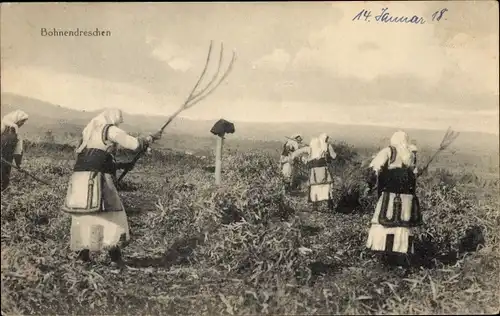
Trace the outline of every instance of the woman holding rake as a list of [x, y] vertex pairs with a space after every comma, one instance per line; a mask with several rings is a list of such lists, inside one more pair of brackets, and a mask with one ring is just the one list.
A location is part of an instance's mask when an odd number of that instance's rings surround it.
[[109, 108], [96, 117], [83, 130], [81, 145], [75, 150], [78, 154], [68, 188], [63, 210], [72, 216], [70, 249], [79, 252], [79, 259], [86, 261], [90, 260], [90, 251], [108, 251], [113, 263], [122, 264], [121, 250], [129, 241], [129, 230], [127, 218], [124, 208], [117, 191], [113, 178], [116, 168], [113, 156], [111, 152], [116, 144], [130, 150], [143, 151], [154, 141], [162, 137], [160, 132], [145, 138], [134, 138], [118, 127], [123, 121], [123, 116], [121, 110]]
[[1, 174], [2, 192], [7, 189], [10, 182], [11, 164], [15, 161], [15, 166], [20, 167], [21, 165], [23, 153], [23, 141], [18, 134], [18, 130], [28, 119], [28, 114], [20, 110], [16, 110], [4, 116], [1, 122], [1, 154], [2, 158], [1, 165]]
[[287, 140], [287, 141], [283, 146], [283, 148], [280, 159], [281, 170], [285, 184], [285, 188], [288, 193], [295, 188], [294, 173], [294, 165], [295, 161], [294, 160], [293, 153], [300, 149], [303, 140], [301, 134], [295, 134]]
[[422, 217], [416, 193], [416, 188], [414, 158], [408, 143], [408, 135], [402, 131], [395, 132], [390, 141], [390, 146], [381, 150], [372, 161], [369, 167], [370, 172], [368, 183], [371, 189], [377, 184], [378, 198], [374, 215], [371, 221], [371, 227], [366, 245], [369, 249], [383, 254], [386, 262], [390, 264], [403, 265], [409, 265], [409, 255], [414, 254], [414, 228], [422, 224]]
[[206, 63], [201, 75], [188, 97], [179, 109], [171, 115], [167, 121], [158, 132], [145, 138], [136, 138], [129, 135], [117, 126], [123, 122], [122, 112], [117, 109], [110, 109], [105, 111], [91, 121], [84, 129], [81, 144], [76, 151], [78, 156], [68, 188], [67, 194], [63, 209], [72, 215], [71, 238], [71, 249], [80, 252], [79, 257], [84, 260], [89, 260], [89, 252], [107, 250], [113, 262], [122, 264], [120, 249], [129, 242], [129, 231], [126, 213], [118, 194], [114, 179], [117, 166], [111, 152], [116, 144], [128, 149], [137, 151], [133, 160], [125, 166], [120, 166], [125, 170], [116, 181], [118, 184], [131, 169], [153, 141], [160, 139], [163, 131], [179, 113], [192, 107], [213, 92], [227, 76], [231, 70], [236, 56], [234, 52], [227, 70], [218, 78], [223, 58], [223, 44], [221, 48], [218, 69], [212, 79], [204, 88], [199, 91], [197, 89], [204, 77], [210, 60], [212, 45], [211, 41]]
[[333, 202], [332, 193], [334, 182], [333, 174], [330, 169], [329, 166], [336, 157], [337, 155], [329, 142], [329, 136], [323, 132], [318, 138], [313, 138], [310, 143], [309, 150], [309, 157], [308, 166], [310, 170], [309, 175], [309, 184], [308, 201], [313, 204], [313, 210], [317, 210], [318, 202], [327, 201], [327, 203], [329, 210], [333, 210], [334, 206]]

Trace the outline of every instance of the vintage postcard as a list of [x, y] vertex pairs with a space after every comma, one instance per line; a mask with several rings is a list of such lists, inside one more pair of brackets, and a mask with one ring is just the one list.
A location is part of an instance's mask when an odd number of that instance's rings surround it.
[[413, 1], [81, 3], [2, 3], [0, 7], [1, 39], [1, 171], [2, 315], [202, 315], [491, 314], [499, 312], [500, 279], [499, 150], [499, 1], [478, 1]]

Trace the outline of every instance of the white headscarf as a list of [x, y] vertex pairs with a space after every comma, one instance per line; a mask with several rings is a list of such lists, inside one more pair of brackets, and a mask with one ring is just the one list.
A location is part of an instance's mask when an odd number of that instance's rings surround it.
[[299, 138], [301, 142], [303, 138], [302, 138], [301, 134], [298, 133], [293, 135], [292, 134], [291, 139], [293, 139], [299, 142]]
[[16, 133], [18, 132], [18, 124], [20, 121], [27, 120], [28, 118], [28, 114], [21, 110], [18, 110], [11, 112], [6, 115], [2, 118], [1, 125], [1, 133], [3, 133], [7, 127], [11, 127], [15, 129]]
[[310, 140], [309, 147], [309, 160], [311, 160], [319, 158], [319, 153], [321, 152], [320, 147], [320, 142], [318, 138], [314, 137]]
[[324, 153], [328, 151], [328, 145], [327, 140], [328, 142], [329, 136], [325, 133], [323, 133], [319, 135], [320, 146], [322, 153]]
[[[295, 150], [299, 149], [300, 145], [300, 143], [302, 141], [301, 136], [300, 134], [295, 134], [290, 137], [287, 137], [288, 139], [284, 146], [288, 147], [291, 150]], [[300, 136], [300, 141], [298, 139]]]
[[409, 147], [409, 139], [407, 134], [403, 131], [399, 131], [395, 133], [394, 133], [390, 141], [391, 146], [395, 147], [397, 149], [397, 153], [403, 163], [408, 166], [412, 163], [412, 153]]
[[121, 109], [107, 109], [97, 116], [91, 120], [88, 124], [84, 129], [82, 133], [82, 142], [80, 146], [76, 150], [77, 153], [80, 153], [87, 146], [88, 142], [92, 136], [94, 132], [99, 132], [105, 125], [109, 124], [118, 125], [123, 123], [123, 115]]
[[309, 160], [322, 158], [324, 155], [328, 150], [328, 142], [327, 144], [328, 137], [327, 135], [323, 133], [317, 138], [313, 138], [310, 143], [310, 153]]

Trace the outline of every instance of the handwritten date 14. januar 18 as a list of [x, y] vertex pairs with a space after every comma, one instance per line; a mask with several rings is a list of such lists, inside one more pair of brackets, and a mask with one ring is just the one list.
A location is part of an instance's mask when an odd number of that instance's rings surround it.
[[[375, 21], [382, 23], [395, 23], [418, 24], [425, 24], [426, 20], [422, 17], [416, 15], [410, 16], [392, 16], [387, 8], [383, 8], [379, 15], [374, 16]], [[372, 19], [372, 14], [370, 10], [362, 9], [351, 21], [360, 20], [370, 22]], [[449, 10], [445, 8], [433, 13], [431, 17], [431, 21], [439, 21], [443, 18], [445, 13]]]

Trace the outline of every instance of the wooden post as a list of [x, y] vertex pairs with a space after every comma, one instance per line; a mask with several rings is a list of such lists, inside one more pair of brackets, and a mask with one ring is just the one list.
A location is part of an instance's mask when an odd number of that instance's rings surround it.
[[215, 163], [215, 184], [220, 186], [221, 182], [222, 166], [222, 155], [223, 149], [224, 137], [226, 133], [234, 133], [235, 129], [234, 128], [234, 124], [227, 121], [223, 119], [219, 119], [210, 130], [211, 133], [217, 136], [217, 143], [215, 151], [216, 162]]
[[221, 182], [222, 162], [222, 156], [223, 144], [224, 138], [219, 136], [217, 136], [216, 152], [215, 154], [216, 158], [215, 173], [215, 184], [220, 186]]

